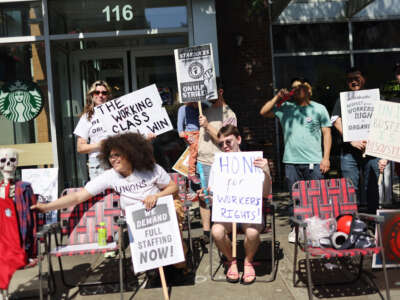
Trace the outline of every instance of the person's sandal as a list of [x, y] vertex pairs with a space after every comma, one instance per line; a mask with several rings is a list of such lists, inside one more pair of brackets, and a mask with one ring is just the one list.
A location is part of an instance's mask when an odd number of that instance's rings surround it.
[[[253, 264], [250, 262], [244, 262], [244, 270], [241, 279], [241, 284], [245, 285], [249, 285], [255, 282], [256, 278], [255, 270]], [[246, 272], [245, 271], [246, 267], [251, 267], [250, 271]], [[250, 281], [247, 281], [247, 279], [252, 277], [254, 278]]]
[[[228, 261], [225, 263], [228, 268], [226, 275], [226, 281], [230, 283], [237, 283], [239, 280], [239, 273], [232, 270], [232, 265], [237, 265], [237, 260], [235, 259], [231, 260], [233, 261]], [[232, 278], [232, 276], [235, 276], [235, 278]]]

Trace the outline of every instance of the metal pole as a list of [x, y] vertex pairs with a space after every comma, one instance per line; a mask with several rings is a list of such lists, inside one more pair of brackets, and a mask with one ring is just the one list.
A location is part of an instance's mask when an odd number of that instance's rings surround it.
[[56, 123], [56, 119], [54, 105], [54, 96], [53, 81], [51, 59], [50, 43], [49, 32], [49, 26], [48, 9], [47, 0], [42, 0], [42, 13], [43, 17], [44, 39], [45, 46], [46, 66], [47, 79], [48, 93], [48, 98], [50, 125], [50, 131], [51, 135], [54, 167], [59, 167], [58, 156], [57, 142]]
[[[276, 78], [275, 71], [274, 52], [273, 39], [272, 24], [272, 19], [271, 15], [272, 5], [272, 1], [270, 0], [268, 1], [269, 7], [268, 7], [269, 29], [269, 33], [271, 60], [272, 82], [272, 90], [273, 94], [274, 94], [276, 87]], [[281, 164], [280, 161], [280, 149], [279, 128], [279, 122], [277, 118], [274, 119], [275, 125], [275, 129], [276, 155], [276, 161], [278, 177], [279, 181], [282, 182]]]

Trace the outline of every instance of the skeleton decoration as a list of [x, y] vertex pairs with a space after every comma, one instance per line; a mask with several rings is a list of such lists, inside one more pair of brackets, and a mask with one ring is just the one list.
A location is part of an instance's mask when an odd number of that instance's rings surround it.
[[10, 180], [14, 179], [15, 175], [15, 171], [17, 167], [18, 163], [18, 153], [16, 149], [8, 148], [3, 148], [5, 149], [0, 149], [0, 170], [2, 174], [3, 178], [5, 184], [8, 184]]

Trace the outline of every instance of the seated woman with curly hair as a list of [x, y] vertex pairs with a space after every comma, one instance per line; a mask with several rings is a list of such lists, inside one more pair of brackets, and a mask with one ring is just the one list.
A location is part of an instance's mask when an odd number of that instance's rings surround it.
[[[156, 204], [159, 197], [170, 195], [177, 195], [178, 187], [165, 170], [160, 165], [156, 164], [151, 143], [139, 134], [133, 133], [123, 134], [109, 137], [102, 143], [99, 157], [103, 163], [111, 168], [88, 182], [83, 189], [77, 192], [68, 194], [52, 202], [46, 204], [39, 203], [31, 207], [31, 209], [36, 209], [42, 212], [64, 208], [79, 204], [104, 191], [111, 188], [120, 194], [120, 200], [121, 208], [124, 209], [128, 206], [135, 204], [139, 201], [143, 202], [147, 210], [152, 209]], [[180, 200], [174, 200], [174, 202], [180, 228], [184, 217], [183, 211], [183, 207]]]

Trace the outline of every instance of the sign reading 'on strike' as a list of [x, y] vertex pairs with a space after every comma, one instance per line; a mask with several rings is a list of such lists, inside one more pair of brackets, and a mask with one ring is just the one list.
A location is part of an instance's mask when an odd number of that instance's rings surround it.
[[213, 199], [212, 220], [215, 222], [228, 222], [262, 224], [262, 192], [263, 188], [264, 174], [262, 170], [254, 166], [254, 159], [262, 157], [262, 152], [256, 152], [216, 153], [212, 168], [212, 172], [210, 180], [213, 193]]
[[366, 154], [377, 157], [400, 162], [400, 104], [386, 101], [380, 101], [375, 103], [371, 126], [366, 148]]
[[162, 106], [162, 101], [156, 85], [154, 84], [141, 89], [118, 98], [114, 99], [96, 107], [96, 116], [98, 115], [100, 120], [107, 135], [112, 135], [130, 132], [135, 132], [143, 134], [147, 134], [152, 133], [158, 135], [173, 129], [173, 127], [166, 111]]
[[216, 79], [213, 55], [212, 46], [210, 43], [205, 45], [197, 46], [179, 49], [174, 49], [178, 85], [179, 97], [179, 101], [183, 103], [192, 102], [212, 100], [213, 99], [217, 99], [217, 92]]
[[130, 246], [132, 253], [132, 262], [136, 273], [181, 262], [185, 260], [183, 250], [174, 204], [172, 196], [167, 196], [158, 199], [155, 207], [149, 211], [146, 210], [141, 202], [135, 205], [126, 207], [126, 216], [129, 228]]
[[370, 129], [370, 125], [375, 102], [380, 100], [380, 96], [379, 89], [372, 89], [370, 90], [366, 90], [343, 92], [340, 93], [341, 110], [342, 114], [343, 138], [343, 142], [366, 140]]

